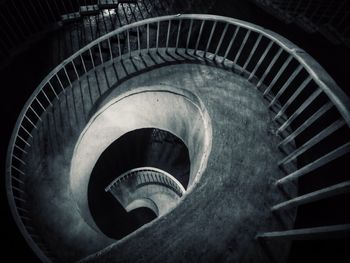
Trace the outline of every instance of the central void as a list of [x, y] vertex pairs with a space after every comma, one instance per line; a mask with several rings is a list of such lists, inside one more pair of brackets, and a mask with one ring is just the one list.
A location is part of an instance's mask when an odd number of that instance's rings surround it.
[[[183, 188], [187, 188], [190, 172], [190, 159], [188, 150], [183, 141], [171, 133], [166, 131], [154, 128], [144, 128], [128, 132], [112, 143], [100, 156], [90, 176], [88, 188], [88, 199], [90, 212], [98, 228], [106, 235], [112, 238], [119, 239], [134, 231], [141, 226], [153, 220], [176, 205], [180, 198], [175, 192], [163, 182], [167, 179], [173, 177], [173, 180], [179, 182]], [[111, 191], [105, 191], [106, 186], [112, 184], [120, 179], [121, 183], [119, 184], [123, 194], [119, 199], [114, 197]], [[136, 169], [141, 167], [152, 167], [152, 169]], [[169, 174], [171, 177], [159, 176], [159, 175]], [[132, 181], [143, 181], [137, 185]], [[124, 205], [123, 200], [129, 205]]]
[[84, 219], [94, 230], [114, 239], [121, 239], [141, 226], [171, 211], [181, 201], [181, 197], [199, 180], [206, 166], [211, 147], [211, 138], [212, 134], [210, 118], [204, 106], [198, 97], [190, 92], [176, 87], [158, 85], [138, 88], [111, 98], [99, 109], [92, 116], [76, 143], [71, 164], [70, 177], [70, 189], [77, 206], [79, 212]]

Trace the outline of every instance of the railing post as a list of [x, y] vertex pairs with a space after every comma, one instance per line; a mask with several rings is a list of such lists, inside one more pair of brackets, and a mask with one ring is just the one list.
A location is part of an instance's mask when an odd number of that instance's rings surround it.
[[314, 239], [327, 238], [327, 239], [332, 238], [344, 237], [350, 233], [350, 224], [345, 224], [339, 225], [328, 226], [309, 228], [298, 229], [283, 231], [270, 232], [259, 234], [255, 238], [262, 239], [272, 239], [295, 240], [310, 240]]

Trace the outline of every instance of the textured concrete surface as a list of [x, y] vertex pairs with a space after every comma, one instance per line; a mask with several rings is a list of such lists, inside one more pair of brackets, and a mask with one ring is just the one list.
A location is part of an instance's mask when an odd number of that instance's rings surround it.
[[188, 89], [200, 96], [209, 112], [213, 127], [212, 151], [209, 159], [207, 169], [196, 187], [188, 194], [180, 205], [169, 214], [149, 224], [123, 240], [114, 244], [96, 256], [91, 256], [85, 262], [222, 262], [262, 262], [268, 259], [253, 236], [259, 231], [270, 230], [277, 227], [268, 208], [282, 198], [272, 182], [283, 175], [274, 163], [282, 157], [275, 147], [277, 139], [274, 134], [275, 128], [265, 104], [257, 90], [245, 80], [224, 70], [205, 66], [187, 64], [170, 66], [155, 70], [131, 79], [122, 84], [119, 88], [136, 86], [139, 82], [145, 85], [171, 85]]
[[[69, 185], [69, 169], [74, 146], [87, 120], [109, 98], [140, 86], [168, 85], [188, 90], [200, 97], [212, 120], [213, 134], [212, 149], [206, 170], [198, 184], [184, 197], [184, 201], [170, 213], [144, 226], [134, 233], [88, 259], [94, 262], [174, 262], [243, 261], [260, 262], [267, 259], [254, 237], [258, 231], [278, 229], [279, 224], [273, 219], [269, 209], [272, 205], [283, 199], [273, 184], [275, 180], [283, 175], [275, 163], [283, 157], [276, 148], [278, 138], [274, 135], [275, 128], [265, 102], [253, 84], [227, 70], [204, 65], [186, 64], [164, 66], [136, 76], [125, 72], [124, 79], [115, 90], [111, 85], [124, 76], [116, 76], [112, 67], [106, 68], [105, 72], [108, 77], [104, 79], [104, 71], [99, 71], [81, 79], [76, 90], [69, 89], [43, 119], [41, 126], [34, 138], [32, 149], [28, 158], [30, 173], [26, 183], [33, 220], [32, 224], [36, 226], [43, 241], [62, 262], [73, 262], [96, 252], [115, 242], [89, 226], [82, 218], [71, 195]], [[142, 68], [145, 62], [141, 60], [134, 60], [133, 64], [125, 62], [123, 66], [129, 69]], [[99, 81], [93, 78], [97, 75]], [[287, 223], [292, 223], [292, 217]]]
[[88, 187], [90, 175], [94, 167], [100, 156], [110, 144], [123, 135], [133, 130], [144, 128], [158, 128], [170, 132], [183, 140], [187, 146], [189, 152], [191, 164], [191, 171], [189, 181], [190, 185], [194, 182], [198, 173], [205, 168], [205, 164], [210, 151], [211, 137], [211, 132], [210, 121], [205, 112], [191, 99], [191, 95], [176, 89], [165, 86], [155, 85], [150, 89], [138, 88], [141, 82], [131, 86], [135, 88], [132, 93], [130, 92], [113, 99], [101, 109], [94, 114], [79, 138], [74, 150], [71, 166], [70, 177], [71, 191], [85, 220], [94, 228], [96, 227], [90, 214], [88, 204]]

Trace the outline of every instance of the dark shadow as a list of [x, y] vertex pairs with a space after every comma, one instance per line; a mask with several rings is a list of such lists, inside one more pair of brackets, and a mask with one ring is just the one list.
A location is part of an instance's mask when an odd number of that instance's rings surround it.
[[140, 207], [133, 210], [128, 213], [129, 218], [131, 219], [133, 223], [136, 228], [135, 230], [140, 227], [147, 223], [148, 223], [157, 218], [157, 216], [154, 212], [154, 211], [148, 208], [144, 207]]
[[278, 263], [278, 262], [275, 258], [272, 251], [273, 251], [273, 247], [269, 246], [266, 240], [262, 238], [258, 238], [258, 241], [261, 248], [264, 252], [264, 253], [270, 262], [274, 263]]
[[[122, 136], [111, 144], [101, 155], [96, 164], [91, 174], [88, 187], [88, 201], [91, 214], [96, 224], [103, 233], [111, 238], [120, 239], [132, 232], [142, 225], [154, 219], [148, 212], [143, 211], [139, 212], [127, 213], [118, 201], [109, 192], [105, 192], [105, 188], [115, 179], [122, 174], [132, 169], [140, 167], [152, 167], [160, 169], [171, 174], [186, 188], [189, 180], [190, 166], [190, 162], [188, 150], [184, 143], [179, 138], [168, 132], [163, 130], [152, 128], [145, 128], [132, 131]], [[145, 212], [145, 218], [140, 218], [143, 212]]]

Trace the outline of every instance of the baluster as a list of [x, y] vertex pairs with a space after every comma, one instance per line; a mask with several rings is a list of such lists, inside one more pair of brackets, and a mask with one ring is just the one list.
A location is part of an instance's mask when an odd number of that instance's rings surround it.
[[326, 154], [314, 161], [306, 165], [292, 173], [278, 180], [276, 183], [278, 185], [285, 183], [289, 181], [294, 180], [301, 177], [302, 176], [313, 171], [318, 168], [323, 166], [332, 161], [350, 152], [350, 142], [347, 143]]
[[238, 25], [235, 29], [235, 31], [229, 43], [228, 48], [227, 46], [222, 62], [223, 64], [227, 58], [228, 55], [231, 50], [233, 44], [240, 29], [240, 28]]

